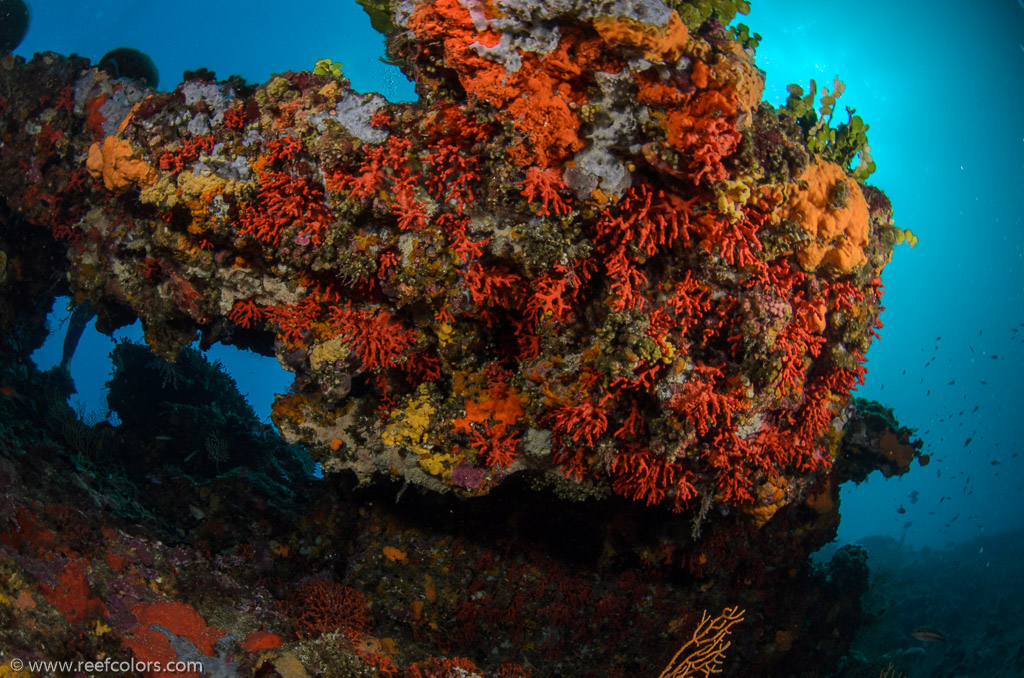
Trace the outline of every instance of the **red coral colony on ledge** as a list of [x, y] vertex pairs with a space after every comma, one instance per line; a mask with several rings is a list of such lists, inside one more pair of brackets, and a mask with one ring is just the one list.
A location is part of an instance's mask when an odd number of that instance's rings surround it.
[[[388, 34], [389, 54], [415, 82], [421, 100], [404, 104], [354, 92], [337, 71], [282, 73], [259, 87], [197, 76], [164, 93], [110, 75], [78, 57], [3, 58], [0, 98], [4, 331], [32, 335], [33, 347], [4, 339], [4, 417], [63, 422], [58, 437], [35, 439], [13, 424], [1, 459], [0, 616], [12, 630], [45, 608], [64, 635], [0, 635], [12, 648], [43, 641], [74, 658], [199, 659], [215, 675], [604, 676], [691, 674], [683, 643], [714, 643], [708, 671], [728, 660], [730, 675], [809, 675], [844, 652], [859, 614], [857, 585], [829, 584], [805, 559], [835, 533], [839, 484], [877, 467], [902, 474], [918, 452], [888, 412], [850, 397], [865, 375], [865, 354], [881, 325], [882, 271], [902, 237], [883, 192], [866, 184], [868, 147], [819, 142], [815, 95], [798, 93], [780, 110], [761, 102], [764, 82], [747, 35], [725, 28], [734, 13], [719, 9], [697, 21], [661, 1], [359, 0]], [[60, 390], [57, 374], [12, 369], [41, 341], [41, 314], [59, 291], [93, 311], [103, 332], [141, 319], [150, 355], [119, 344], [109, 401], [124, 422], [115, 432], [79, 422], [63, 400], [29, 406]], [[188, 390], [193, 401], [223, 375], [187, 348], [199, 336], [276, 356], [296, 379], [273, 406], [275, 432], [263, 430], [244, 405], [171, 406], [168, 393]], [[78, 479], [72, 499], [23, 488], [45, 466]], [[319, 482], [279, 455], [300, 442], [328, 478]], [[174, 437], [142, 432], [156, 412], [170, 413]], [[126, 481], [122, 488], [89, 469], [115, 462]], [[799, 588], [818, 591], [779, 614], [780, 602]], [[161, 399], [145, 411], [147, 384], [162, 384]], [[863, 563], [847, 553], [840, 571], [862, 573]], [[842, 89], [821, 92], [823, 117]]]

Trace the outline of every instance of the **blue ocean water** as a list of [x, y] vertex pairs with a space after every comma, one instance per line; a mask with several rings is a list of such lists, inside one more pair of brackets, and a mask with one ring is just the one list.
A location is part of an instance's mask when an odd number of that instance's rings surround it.
[[1024, 460], [1019, 457], [1024, 409], [1019, 389], [1024, 377], [1024, 197], [1024, 6], [1012, 0], [965, 4], [949, 2], [919, 4], [872, 1], [853, 3], [754, 1], [746, 23], [766, 37], [758, 50], [758, 65], [768, 72], [766, 99], [776, 104], [786, 100], [785, 84], [816, 78], [821, 85], [838, 75], [848, 86], [842, 99], [870, 124], [869, 138], [878, 169], [869, 182], [884, 189], [893, 202], [895, 223], [921, 236], [917, 248], [899, 247], [882, 277], [886, 287], [883, 337], [869, 351], [869, 375], [859, 394], [891, 405], [902, 422], [917, 429], [933, 462], [887, 482], [876, 473], [864, 486], [843, 490], [840, 540], [854, 540], [869, 534], [889, 535], [917, 546], [938, 546], [1024, 525]]
[[[861, 486], [843, 488], [840, 543], [881, 534], [917, 547], [937, 547], [1024, 526], [1024, 462], [1019, 455], [1024, 408], [1019, 389], [1024, 377], [1024, 234], [1021, 221], [1024, 158], [1024, 6], [1013, 0], [989, 1], [967, 7], [959, 3], [901, 4], [875, 0], [847, 3], [798, 0], [753, 0], [751, 15], [739, 19], [764, 36], [756, 60], [768, 75], [765, 100], [782, 104], [788, 83], [829, 85], [837, 75], [847, 86], [840, 103], [854, 107], [871, 127], [868, 135], [878, 170], [869, 181], [885, 190], [894, 204], [896, 223], [921, 237], [917, 248], [899, 247], [883, 278], [886, 288], [883, 338], [869, 352], [869, 375], [859, 394], [891, 405], [902, 422], [917, 429], [932, 462], [898, 479], [883, 480], [877, 473]], [[309, 1], [294, 9], [264, 0], [213, 3], [184, 0], [174, 2], [35, 0], [30, 34], [15, 52], [29, 58], [36, 51], [76, 52], [95, 61], [115, 46], [136, 47], [151, 56], [160, 72], [160, 89], [173, 89], [185, 69], [209, 68], [222, 78], [235, 73], [259, 83], [275, 72], [312, 68], [318, 58], [340, 61], [357, 90], [380, 92], [393, 99], [413, 99], [413, 89], [397, 69], [382, 63], [383, 41], [354, 0]], [[267, 415], [273, 392], [283, 392], [291, 379], [273, 360], [242, 355], [231, 348], [213, 354], [226, 364], [261, 416]], [[101, 360], [111, 347], [110, 339], [89, 332], [71, 367], [86, 411], [102, 407], [102, 385], [109, 369]], [[62, 331], [36, 357], [43, 368], [59, 361]], [[68, 314], [58, 307], [53, 323]]]

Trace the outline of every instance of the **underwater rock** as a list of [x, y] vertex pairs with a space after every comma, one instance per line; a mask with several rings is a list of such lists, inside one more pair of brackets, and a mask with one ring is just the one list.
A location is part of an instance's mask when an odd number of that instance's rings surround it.
[[[722, 666], [731, 676], [818, 676], [844, 653], [862, 620], [860, 600], [867, 579], [863, 552], [847, 546], [822, 567], [810, 565], [807, 555], [835, 537], [839, 489], [825, 478], [803, 503], [783, 507], [759, 530], [741, 513], [716, 511], [706, 502], [691, 521], [617, 497], [580, 503], [512, 478], [485, 497], [469, 501], [379, 478], [360, 488], [344, 473], [320, 481], [296, 467], [298, 456], [271, 431], [258, 431], [231, 379], [190, 349], [173, 365], [162, 366], [139, 345], [119, 344], [113, 403], [126, 419], [119, 427], [82, 421], [63, 401], [47, 399], [60, 390], [61, 369], [41, 373], [14, 353], [0, 351], [4, 396], [0, 401], [0, 639], [6, 659], [78, 661], [194, 661], [209, 675], [371, 675], [424, 676], [426, 667], [457, 666], [481, 676], [563, 676], [656, 675], [701, 621], [701, 611], [737, 605], [748, 612], [734, 630]], [[160, 418], [149, 423], [124, 400], [132, 392]], [[229, 443], [224, 458], [200, 440], [204, 436]]]
[[[355, 93], [336, 70], [282, 74], [255, 88], [202, 73], [166, 94], [55, 53], [3, 60], [0, 173], [0, 644], [6, 660], [198, 661], [211, 675], [580, 676], [657, 675], [708, 616], [743, 608], [721, 662], [728, 676], [821, 676], [843, 655], [862, 620], [863, 556], [849, 548], [818, 568], [807, 557], [836, 536], [841, 483], [871, 472], [904, 473], [920, 447], [883, 407], [849, 399], [878, 323], [881, 271], [899, 238], [888, 200], [826, 147], [810, 151], [805, 112], [757, 104], [764, 82], [748, 48], [720, 27], [714, 3], [666, 5], [657, 0], [365, 2], [423, 97], [416, 105]], [[67, 404], [74, 387], [65, 369], [39, 373], [28, 358], [46, 335], [45, 316], [56, 294], [70, 294], [106, 334], [141, 317], [149, 346], [118, 345], [108, 401], [121, 425], [89, 419]], [[283, 438], [257, 421], [228, 375], [187, 346], [198, 337], [274, 354], [296, 379], [274, 408]], [[317, 481], [302, 450], [288, 442], [304, 442], [328, 475]]]
[[66, 258], [33, 275], [66, 274], [75, 303], [89, 303], [105, 332], [139, 317], [152, 352], [170, 362], [198, 336], [272, 352], [296, 376], [292, 391], [276, 400], [273, 419], [289, 442], [303, 442], [327, 474], [353, 470], [365, 483], [379, 473], [437, 492], [480, 497], [519, 477], [575, 499], [619, 497], [693, 516], [737, 510], [754, 529], [768, 524], [787, 506], [798, 509], [822, 500], [852, 410], [849, 393], [865, 378], [864, 356], [880, 324], [881, 272], [898, 240], [886, 199], [825, 147], [812, 152], [792, 109], [756, 106], [764, 82], [748, 49], [713, 21], [689, 30], [675, 9], [656, 0], [621, 2], [499, 2], [500, 14], [460, 0], [402, 1], [392, 12], [388, 53], [415, 79], [421, 101], [402, 105], [355, 93], [338, 73], [284, 73], [249, 92], [228, 82], [191, 81], [163, 94], [89, 66], [85, 60], [44, 54], [0, 70], [4, 91], [17, 92], [0, 109], [6, 134], [0, 181], [10, 211], [33, 225], [37, 239], [66, 248]]
[[916, 458], [921, 466], [929, 462], [928, 456], [919, 454], [924, 442], [917, 438], [914, 431], [899, 424], [893, 411], [878, 402], [855, 398], [853, 404], [856, 414], [846, 426], [844, 432], [844, 445], [846, 452], [836, 466], [834, 474], [839, 482], [850, 480], [859, 483], [865, 480], [870, 472], [878, 468], [886, 478], [906, 474], [910, 469], [911, 463]]

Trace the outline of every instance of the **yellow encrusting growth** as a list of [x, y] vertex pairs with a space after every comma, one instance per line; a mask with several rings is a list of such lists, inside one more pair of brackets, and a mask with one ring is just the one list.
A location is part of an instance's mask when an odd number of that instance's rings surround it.
[[429, 454], [430, 449], [426, 446], [427, 434], [435, 408], [430, 403], [430, 397], [424, 385], [420, 385], [416, 395], [406, 407], [396, 412], [382, 435], [382, 440], [386, 446], [405, 447], [419, 455]]
[[447, 323], [440, 323], [435, 330], [439, 342], [439, 346], [444, 347], [450, 342], [453, 332], [453, 327]]
[[421, 456], [418, 460], [420, 467], [427, 473], [434, 476], [443, 478], [449, 475], [452, 468], [461, 457], [459, 455], [444, 453], [437, 453]]

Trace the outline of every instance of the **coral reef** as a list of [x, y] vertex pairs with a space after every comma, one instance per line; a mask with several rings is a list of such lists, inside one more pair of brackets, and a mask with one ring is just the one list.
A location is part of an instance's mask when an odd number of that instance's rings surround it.
[[3, 112], [12, 150], [0, 163], [9, 206], [66, 243], [73, 300], [91, 305], [108, 327], [137, 315], [155, 354], [170, 361], [198, 335], [275, 354], [296, 376], [294, 388], [275, 405], [275, 422], [289, 440], [304, 442], [326, 470], [394, 473], [430, 489], [480, 496], [519, 472], [543, 476], [579, 495], [612, 491], [640, 502], [691, 510], [705, 494], [759, 516], [796, 499], [832, 464], [850, 390], [864, 379], [864, 354], [879, 323], [881, 270], [898, 238], [884, 196], [871, 200], [842, 166], [818, 157], [759, 100], [764, 81], [748, 50], [710, 21], [691, 31], [674, 10], [655, 0], [623, 4], [436, 1], [399, 4], [392, 18], [390, 50], [416, 80], [421, 100], [412, 106], [354, 93], [338, 69], [282, 74], [256, 89], [198, 78], [162, 94], [51, 54], [8, 65], [4, 86], [27, 95], [6, 102]]
[[[819, 676], [843, 654], [861, 621], [860, 600], [868, 581], [862, 549], [841, 549], [826, 567], [810, 566], [807, 555], [832, 538], [838, 519], [838, 486], [825, 481], [802, 504], [783, 507], [759, 530], [741, 513], [706, 512], [695, 522], [619, 498], [576, 503], [512, 480], [480, 499], [405, 489], [396, 481], [380, 479], [359, 488], [348, 473], [321, 480], [295, 470], [303, 455], [236, 409], [239, 396], [218, 367], [190, 354], [182, 357], [177, 382], [165, 381], [142, 347], [123, 345], [113, 384], [131, 384], [167, 418], [190, 415], [183, 394], [217, 382], [219, 397], [204, 404], [214, 415], [203, 432], [230, 443], [231, 455], [217, 464], [184, 426], [174, 438], [129, 424], [131, 403], [116, 405], [126, 424], [88, 423], [63, 408], [69, 385], [60, 367], [41, 373], [23, 361], [32, 347], [0, 354], [0, 564], [0, 661], [124, 662], [194, 662], [175, 675], [264, 676], [630, 676], [678, 670], [700, 660], [691, 651], [714, 651], [714, 664], [734, 676]], [[839, 459], [856, 458], [886, 435], [907, 433], [866, 425], [855, 412], [850, 425], [860, 431], [855, 452], [844, 439]], [[701, 612], [731, 606], [745, 607], [744, 622], [733, 628], [727, 645]], [[157, 392], [169, 398], [155, 406]]]
[[[140, 433], [161, 406], [186, 433], [171, 445], [117, 453], [133, 483], [174, 454], [174, 469], [206, 481], [256, 463], [289, 495], [302, 485], [302, 455], [281, 451], [299, 442], [339, 486], [353, 475], [372, 493], [393, 477], [418, 490], [408, 502], [437, 519], [457, 509], [550, 523], [530, 507], [549, 506], [579, 522], [590, 563], [573, 570], [552, 556], [483, 542], [469, 545], [387, 522], [378, 511], [333, 540], [348, 557], [346, 590], [309, 560], [321, 547], [292, 535], [257, 556], [267, 563], [302, 552], [303, 567], [274, 573], [352, 607], [337, 619], [318, 604], [291, 597], [282, 609], [303, 620], [300, 641], [328, 628], [388, 676], [386, 644], [362, 645], [366, 629], [358, 601], [366, 588], [378, 630], [463, 649], [501, 630], [503, 657], [527, 657], [547, 675], [587, 675], [566, 659], [612, 662], [621, 675], [652, 664], [645, 652], [665, 634], [695, 627], [693, 591], [658, 578], [637, 579], [635, 564], [684, 568], [717, 592], [704, 608], [755, 607], [768, 587], [818, 586], [806, 567], [787, 585], [783, 576], [834, 531], [844, 429], [859, 417], [849, 395], [865, 376], [865, 354], [881, 323], [881, 271], [906, 234], [893, 226], [889, 201], [866, 180], [866, 126], [829, 127], [836, 91], [824, 93], [820, 119], [802, 92], [780, 111], [759, 102], [764, 78], [752, 60], [756, 37], [722, 28], [745, 3], [412, 0], [364, 1], [375, 25], [388, 33], [389, 54], [416, 83], [420, 101], [404, 105], [352, 91], [339, 66], [322, 60], [312, 72], [283, 73], [256, 87], [197, 71], [172, 92], [158, 92], [90, 66], [85, 59], [48, 54], [0, 59], [0, 185], [4, 198], [4, 322], [33, 344], [41, 334], [40, 308], [60, 290], [94, 310], [102, 332], [141, 319], [152, 359], [130, 346], [118, 347], [123, 372], [112, 381], [112, 407], [125, 410], [124, 427], [95, 442], [65, 412], [66, 444], [87, 457]], [[233, 620], [196, 619], [193, 603], [146, 595], [117, 610], [86, 595], [100, 580], [78, 555], [67, 555], [66, 569], [35, 576], [72, 627], [87, 619], [108, 627], [123, 611], [169, 630], [171, 647], [220, 657], [227, 627], [242, 644], [271, 650], [276, 641]], [[199, 359], [184, 350], [197, 338], [273, 354], [296, 378], [274, 405], [274, 421], [284, 438], [269, 447], [245, 407], [216, 397], [230, 385], [209, 371], [135, 401]], [[901, 473], [918, 454], [907, 433], [894, 423], [862, 427], [862, 470], [882, 459]], [[758, 625], [775, 636], [770, 648], [747, 636], [744, 654], [774, 666], [806, 632], [792, 619]], [[165, 640], [120, 619], [115, 633], [138, 655], [168, 655]], [[817, 648], [821, 658], [837, 657], [854, 623], [838, 613], [821, 622], [837, 635]], [[14, 521], [39, 526], [28, 550], [52, 547], [36, 507]], [[418, 675], [444, 675], [443, 660], [412, 656]], [[280, 653], [308, 667], [358, 659]], [[417, 573], [372, 581], [361, 573], [410, 568]], [[594, 627], [563, 632], [582, 607]], [[326, 500], [314, 530], [342, 509]], [[543, 610], [520, 591], [542, 591]], [[270, 579], [244, 583], [267, 595]], [[124, 551], [116, 534], [103, 548]], [[845, 598], [855, 620], [857, 592]]]

